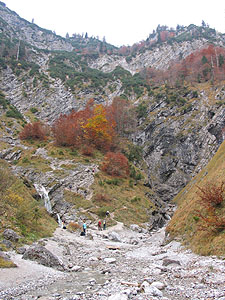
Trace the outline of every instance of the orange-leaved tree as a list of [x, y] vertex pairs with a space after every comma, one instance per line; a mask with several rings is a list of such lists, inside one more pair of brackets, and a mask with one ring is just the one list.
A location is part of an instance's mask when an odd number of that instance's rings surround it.
[[83, 126], [84, 132], [84, 139], [86, 143], [93, 145], [98, 149], [103, 150], [108, 150], [113, 146], [116, 135], [114, 128], [115, 128], [115, 124], [114, 120], [108, 120], [106, 116], [106, 108], [102, 105], [100, 104], [95, 106], [93, 112], [93, 116], [91, 116]]
[[90, 118], [93, 114], [93, 100], [90, 100], [87, 104], [84, 110], [78, 111], [79, 112], [73, 111], [69, 114], [61, 115], [54, 123], [52, 127], [53, 134], [57, 145], [66, 146], [71, 146], [79, 148], [84, 142], [84, 127], [83, 127], [87, 122], [88, 118]]
[[103, 171], [112, 176], [123, 177], [127, 177], [129, 174], [129, 166], [128, 159], [121, 153], [107, 152], [104, 158], [104, 161], [101, 168]]

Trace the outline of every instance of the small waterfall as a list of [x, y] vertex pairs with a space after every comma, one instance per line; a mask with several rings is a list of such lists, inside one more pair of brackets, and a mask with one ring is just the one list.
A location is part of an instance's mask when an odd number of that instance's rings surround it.
[[63, 228], [63, 224], [61, 219], [58, 213], [57, 212], [57, 216], [59, 227], [62, 228]]
[[37, 192], [38, 192], [42, 199], [44, 199], [45, 207], [48, 213], [52, 213], [52, 208], [51, 203], [49, 198], [48, 193], [44, 186], [43, 186], [40, 184], [34, 184], [34, 186]]

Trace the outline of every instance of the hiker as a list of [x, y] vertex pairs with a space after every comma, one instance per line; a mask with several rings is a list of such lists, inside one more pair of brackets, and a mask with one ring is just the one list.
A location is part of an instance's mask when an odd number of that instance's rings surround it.
[[106, 211], [106, 217], [110, 216], [109, 215], [109, 211]]
[[103, 224], [103, 230], [106, 230], [106, 221], [104, 219]]
[[65, 229], [66, 229], [66, 226], [65, 221], [62, 221], [62, 228]]
[[101, 225], [101, 221], [99, 219], [98, 224], [98, 230], [102, 230]]
[[83, 228], [84, 236], [86, 234], [86, 230], [87, 226], [85, 222], [83, 224]]

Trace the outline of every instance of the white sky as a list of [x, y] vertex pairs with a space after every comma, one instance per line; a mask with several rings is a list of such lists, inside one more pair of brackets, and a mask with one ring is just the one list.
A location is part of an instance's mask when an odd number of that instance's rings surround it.
[[156, 28], [158, 24], [176, 28], [177, 24], [186, 26], [192, 24], [201, 25], [202, 20], [220, 32], [225, 33], [225, 0], [163, 0], [64, 0], [1, 0], [12, 10], [16, 12], [23, 18], [31, 22], [34, 17], [34, 23], [45, 29], [49, 29], [64, 37], [68, 31], [70, 36], [74, 33], [84, 33], [88, 32], [88, 36], [99, 36], [101, 40], [105, 36], [107, 42], [116, 46], [127, 45], [131, 45], [136, 42], [146, 39], [151, 32]]

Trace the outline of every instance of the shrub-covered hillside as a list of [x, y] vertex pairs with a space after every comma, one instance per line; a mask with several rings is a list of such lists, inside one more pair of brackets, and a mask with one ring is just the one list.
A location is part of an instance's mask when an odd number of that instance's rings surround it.
[[[1, 234], [4, 229], [10, 228], [13, 229], [22, 237], [19, 243], [31, 242], [43, 237], [50, 236], [56, 227], [56, 222], [47, 213], [40, 201], [35, 200], [33, 196], [34, 196], [36, 192], [34, 188], [28, 184], [27, 185], [20, 179], [12, 174], [7, 163], [0, 159], [0, 195], [1, 199], [0, 206], [0, 216]], [[1, 248], [5, 248], [1, 237], [0, 239]], [[19, 246], [18, 244], [13, 246]]]
[[178, 208], [173, 217], [167, 229], [171, 237], [182, 237], [184, 244], [191, 247], [196, 252], [203, 255], [224, 255], [225, 251], [225, 142], [223, 142], [218, 151], [206, 167], [176, 196], [174, 200], [177, 204]]

